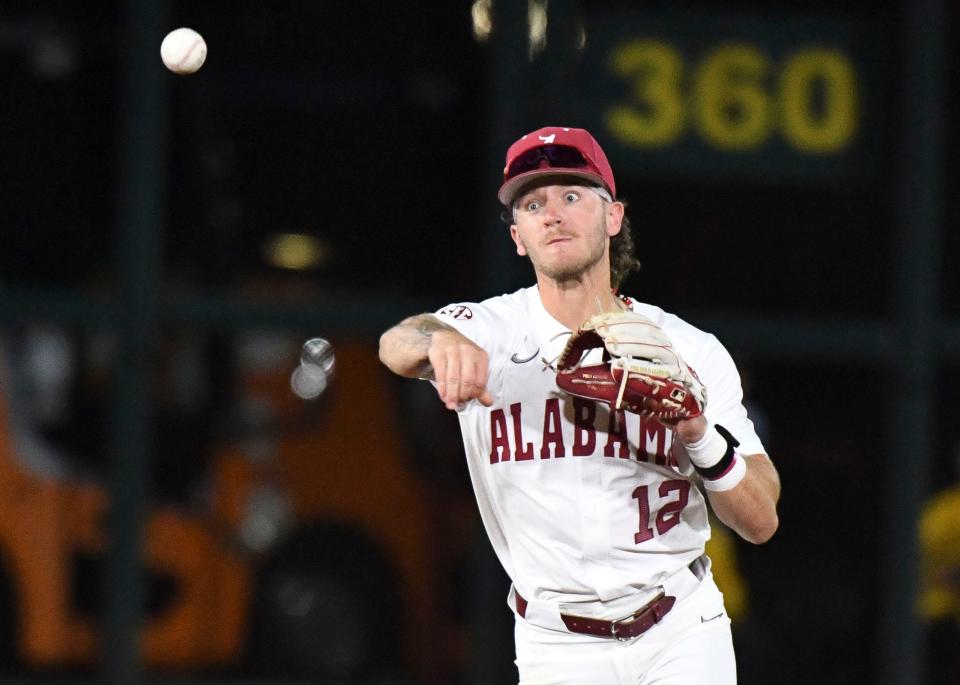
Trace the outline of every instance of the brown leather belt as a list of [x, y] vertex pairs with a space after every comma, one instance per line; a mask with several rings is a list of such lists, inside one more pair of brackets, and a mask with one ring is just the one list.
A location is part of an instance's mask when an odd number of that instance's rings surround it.
[[[662, 620], [673, 607], [676, 601], [675, 597], [666, 595], [662, 589], [658, 596], [632, 614], [616, 620], [598, 619], [560, 613], [561, 620], [570, 632], [612, 638], [623, 641], [638, 637]], [[705, 558], [700, 556], [688, 565], [688, 569], [700, 580], [704, 577], [706, 568]], [[515, 590], [516, 609], [518, 614], [525, 618], [528, 602]]]

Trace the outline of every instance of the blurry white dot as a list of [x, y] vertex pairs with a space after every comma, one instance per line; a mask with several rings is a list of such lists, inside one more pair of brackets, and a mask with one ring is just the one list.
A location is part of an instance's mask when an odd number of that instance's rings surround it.
[[324, 392], [327, 385], [327, 374], [319, 367], [311, 365], [300, 365], [294, 370], [291, 376], [291, 387], [294, 393], [303, 399], [312, 399], [317, 397]]

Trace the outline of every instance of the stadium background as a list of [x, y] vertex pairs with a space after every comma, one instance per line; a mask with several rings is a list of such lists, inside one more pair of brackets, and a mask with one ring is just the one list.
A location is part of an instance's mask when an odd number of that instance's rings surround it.
[[[519, 134], [545, 124], [586, 125], [609, 148], [644, 266], [623, 289], [718, 334], [741, 364], [749, 402], [784, 481], [780, 532], [758, 549], [719, 535], [743, 683], [956, 683], [957, 599], [923, 595], [930, 568], [917, 528], [925, 504], [958, 482], [958, 277], [956, 126], [957, 9], [938, 1], [869, 3], [697, 2], [486, 0], [444, 2], [42, 1], [0, 7], [2, 250], [0, 254], [0, 675], [4, 682], [497, 683], [515, 679], [506, 582], [478, 525], [453, 417], [442, 411], [428, 387], [390, 379], [375, 360], [378, 333], [407, 314], [514, 289], [529, 281], [529, 267], [514, 255], [495, 199], [504, 148]], [[308, 404], [291, 395], [288, 382], [305, 338], [327, 336], [336, 346], [339, 370], [327, 394]], [[175, 77], [159, 63], [159, 41], [176, 26], [195, 27], [210, 44], [208, 63], [193, 77]]]

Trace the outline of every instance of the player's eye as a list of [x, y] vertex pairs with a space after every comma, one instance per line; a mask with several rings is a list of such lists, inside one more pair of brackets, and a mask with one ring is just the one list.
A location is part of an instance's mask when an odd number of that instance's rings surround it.
[[535, 200], [530, 200], [523, 205], [524, 210], [530, 212], [536, 211], [542, 207], [541, 201]]
[[565, 201], [569, 203], [575, 202], [580, 199], [580, 194], [574, 191], [568, 191], [564, 196]]

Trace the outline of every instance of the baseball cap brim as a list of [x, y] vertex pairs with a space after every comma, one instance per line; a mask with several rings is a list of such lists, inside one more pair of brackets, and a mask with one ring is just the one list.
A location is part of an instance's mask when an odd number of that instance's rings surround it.
[[573, 177], [588, 181], [589, 185], [605, 187], [605, 181], [601, 175], [586, 168], [568, 168], [547, 167], [531, 170], [517, 175], [505, 182], [498, 191], [498, 199], [504, 205], [509, 207], [523, 188], [529, 185], [539, 178], [551, 176]]

